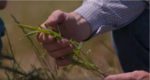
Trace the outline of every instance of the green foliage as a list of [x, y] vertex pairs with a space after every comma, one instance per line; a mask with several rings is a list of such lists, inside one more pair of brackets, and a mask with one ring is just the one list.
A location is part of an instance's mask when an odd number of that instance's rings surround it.
[[[78, 42], [74, 40], [70, 39], [69, 42], [72, 46], [73, 44], [74, 49], [73, 50], [73, 54], [69, 54], [68, 57], [70, 57], [72, 61], [72, 65], [76, 65], [88, 70], [92, 71], [94, 74], [100, 77], [104, 77], [103, 78], [106, 76], [105, 73], [100, 70], [88, 56], [88, 54], [87, 54], [88, 52], [86, 53], [81, 50], [83, 42], [82, 44], [82, 42]], [[14, 16], [12, 16], [15, 22], [17, 23], [18, 27], [20, 27], [24, 32], [24, 34], [25, 32], [28, 39], [29, 39], [32, 44], [36, 47], [33, 43], [30, 37], [28, 36], [30, 36], [37, 33], [45, 33], [46, 35], [50, 35], [54, 37], [56, 40], [60, 40], [64, 38], [60, 33], [54, 31], [50, 28], [47, 29], [39, 27], [40, 26], [35, 26], [25, 25], [18, 22]], [[42, 58], [38, 58], [42, 61], [40, 62], [44, 63], [46, 62], [41, 62], [45, 60], [44, 59], [44, 58], [41, 59]], [[27, 33], [24, 29], [27, 29], [28, 31]], [[55, 80], [54, 78], [53, 80]], [[51, 76], [52, 78], [52, 75]]]

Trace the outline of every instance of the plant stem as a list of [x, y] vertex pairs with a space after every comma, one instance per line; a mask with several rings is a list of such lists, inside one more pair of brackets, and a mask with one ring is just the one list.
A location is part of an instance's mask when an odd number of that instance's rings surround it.
[[4, 66], [2, 66], [1, 64], [0, 69], [3, 69], [10, 72], [18, 74], [25, 76], [26, 76], [26, 73], [24, 73], [16, 69], [10, 67]]
[[[70, 39], [69, 42], [70, 44], [74, 46], [73, 52], [75, 52], [71, 55], [70, 56], [72, 60], [73, 64], [73, 65], [77, 65], [82, 67], [88, 70], [90, 70], [96, 73], [98, 73], [98, 74], [103, 76], [104, 77], [105, 77], [105, 73], [96, 66], [97, 65], [93, 63], [95, 62], [91, 62], [93, 61], [89, 58], [87, 56], [83, 51], [81, 51], [82, 46], [80, 45], [83, 44], [74, 40]], [[56, 40], [60, 40], [64, 38], [64, 37], [61, 36], [61, 34], [56, 32], [51, 29], [46, 29], [39, 27], [26, 25], [19, 23], [15, 18], [14, 22], [15, 21], [21, 29], [23, 29], [24, 32], [24, 29], [27, 29], [31, 31], [29, 34], [42, 33], [40, 32], [47, 34], [45, 35], [50, 35], [54, 37]], [[33, 45], [34, 45], [30, 37], [28, 36], [26, 37], [29, 39], [32, 44]], [[24, 33], [26, 33], [25, 31]], [[38, 53], [40, 53], [39, 51]]]

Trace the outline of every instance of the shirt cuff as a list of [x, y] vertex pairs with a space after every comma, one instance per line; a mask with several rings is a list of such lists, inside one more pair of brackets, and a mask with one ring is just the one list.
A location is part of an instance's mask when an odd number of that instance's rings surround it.
[[[103, 4], [98, 4], [94, 2], [90, 1], [87, 1], [83, 3], [82, 6], [81, 6], [74, 11], [76, 13], [80, 15], [86, 19], [90, 26], [92, 32], [91, 36], [92, 34], [92, 36], [99, 33], [103, 33], [104, 32], [108, 30], [106, 29], [114, 28], [109, 25], [104, 24], [106, 23], [106, 22], [104, 18], [103, 14], [99, 14], [102, 13], [103, 10], [102, 9]], [[100, 18], [97, 18], [98, 17]]]

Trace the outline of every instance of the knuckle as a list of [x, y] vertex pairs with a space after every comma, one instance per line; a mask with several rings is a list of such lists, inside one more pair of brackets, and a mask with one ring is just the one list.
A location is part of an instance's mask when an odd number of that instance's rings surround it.
[[46, 29], [47, 27], [46, 26], [46, 22], [45, 22], [41, 24], [40, 27]]
[[62, 18], [64, 16], [65, 12], [60, 10], [56, 10], [52, 13], [51, 18], [52, 16], [56, 18], [59, 17], [57, 18]]
[[133, 74], [139, 74], [143, 73], [143, 74], [147, 72], [140, 70], [135, 70], [137, 71], [133, 71]]
[[41, 38], [41, 42], [42, 40], [43, 44], [46, 44], [49, 45], [47, 44], [51, 45], [51, 43], [55, 43], [55, 40], [52, 36], [48, 35], [44, 34], [46, 35], [43, 35]]
[[62, 13], [63, 11], [58, 9], [53, 12], [55, 13]]

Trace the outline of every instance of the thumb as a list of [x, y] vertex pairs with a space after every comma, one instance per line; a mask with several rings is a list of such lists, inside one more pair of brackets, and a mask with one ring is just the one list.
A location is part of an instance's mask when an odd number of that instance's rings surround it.
[[59, 24], [63, 23], [65, 21], [66, 17], [66, 13], [60, 10], [57, 10], [53, 12], [44, 23], [44, 25], [48, 26], [46, 27], [50, 26], [54, 27], [58, 25]]

